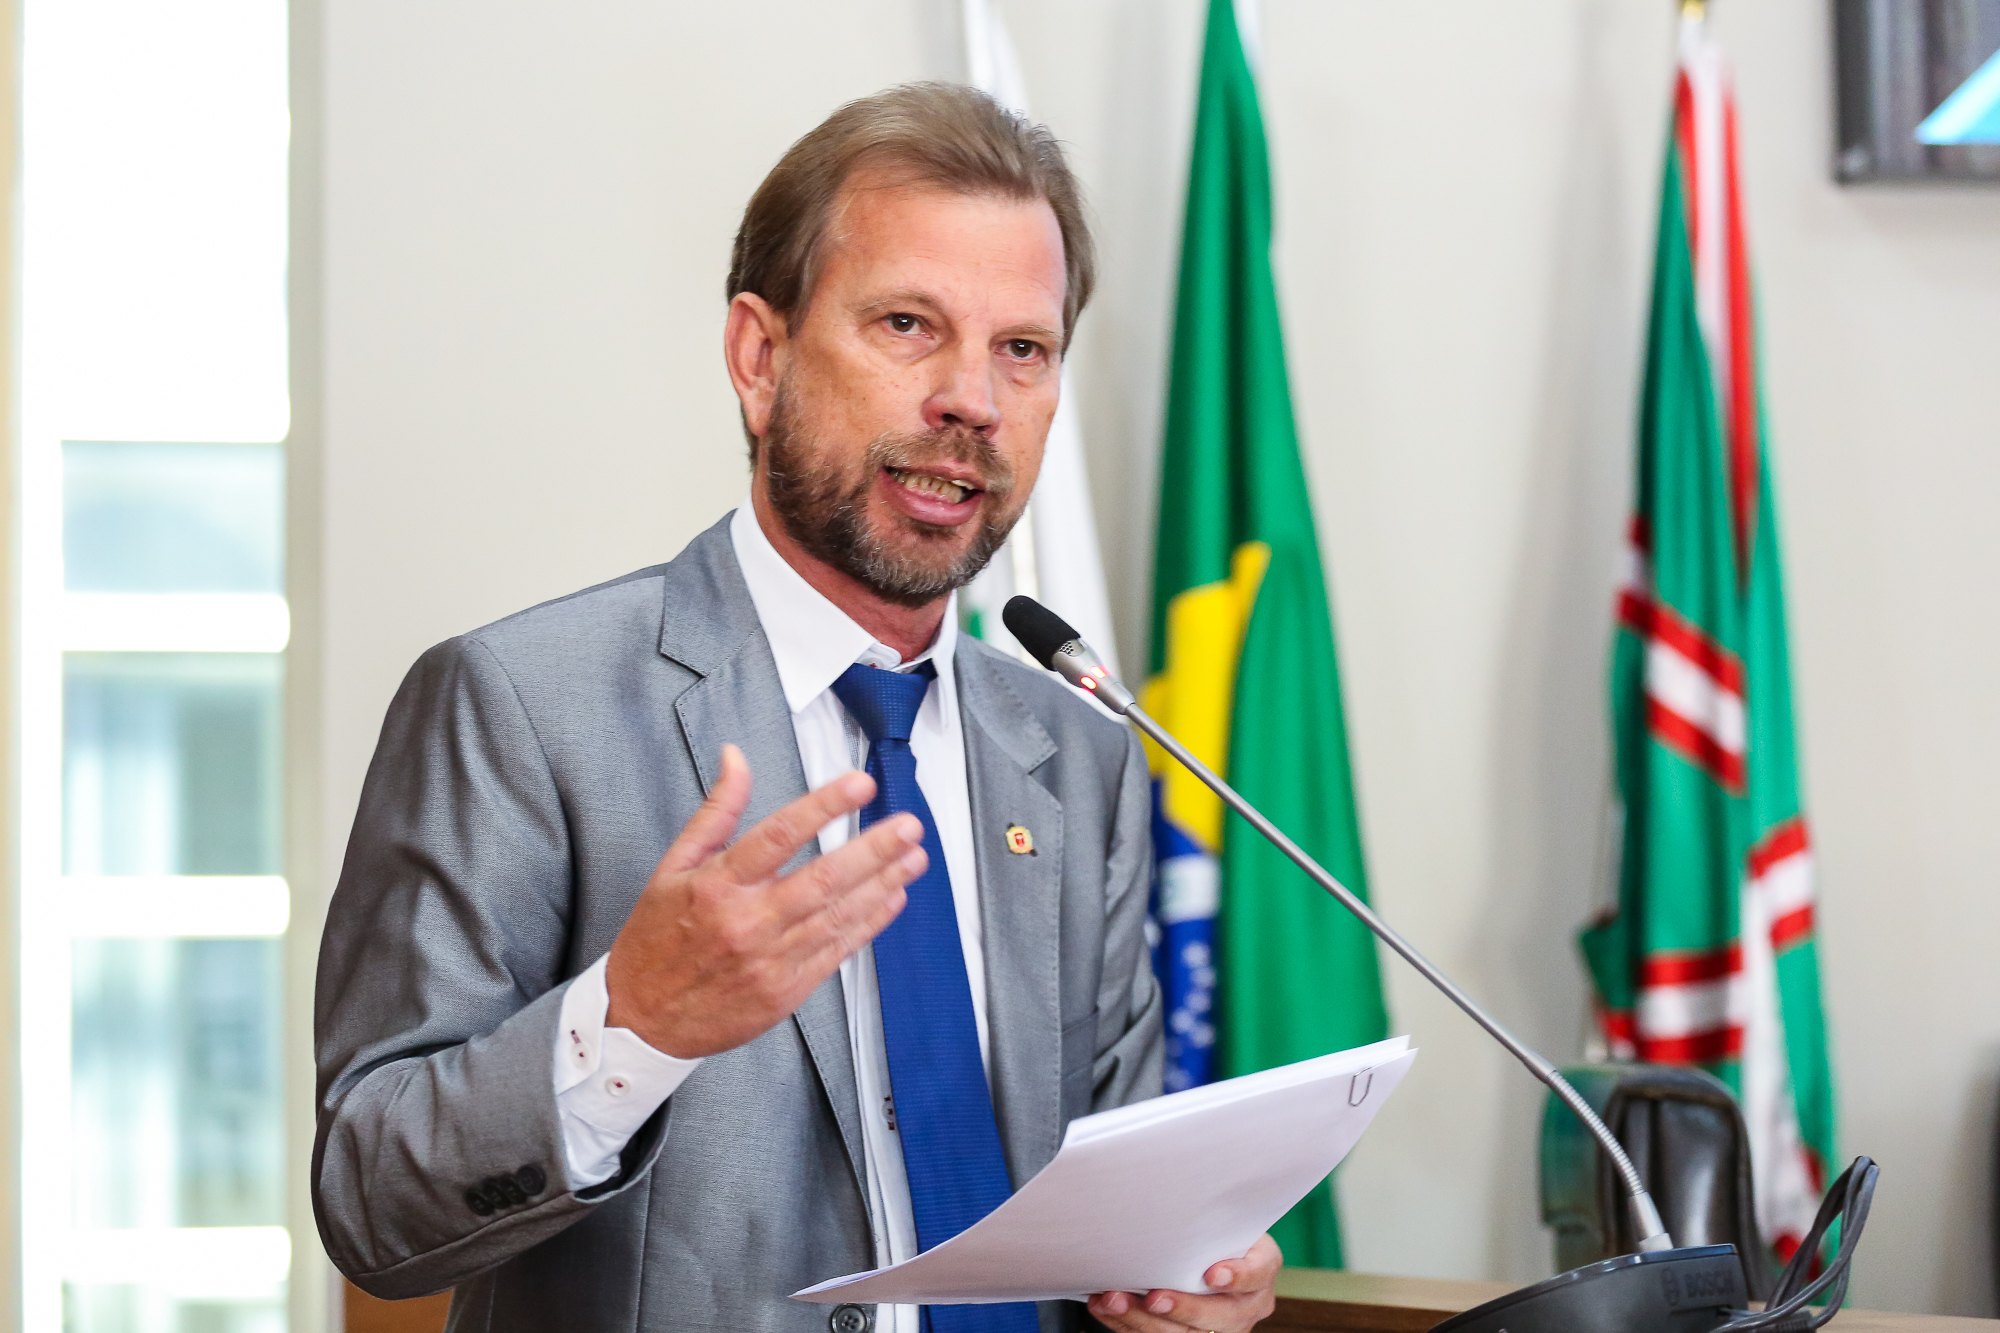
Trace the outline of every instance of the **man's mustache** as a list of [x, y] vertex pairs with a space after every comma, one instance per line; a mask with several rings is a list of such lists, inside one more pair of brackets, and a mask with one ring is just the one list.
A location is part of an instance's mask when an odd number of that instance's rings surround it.
[[972, 468], [979, 478], [978, 487], [1003, 503], [1014, 490], [1015, 474], [1012, 465], [981, 432], [961, 426], [952, 426], [911, 434], [882, 436], [870, 444], [867, 453], [870, 475], [881, 468], [920, 469], [927, 464], [948, 462]]

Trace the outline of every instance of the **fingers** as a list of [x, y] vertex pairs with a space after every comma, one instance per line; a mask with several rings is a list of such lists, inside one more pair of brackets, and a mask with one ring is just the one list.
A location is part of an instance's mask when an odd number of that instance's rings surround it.
[[794, 801], [757, 823], [720, 857], [720, 867], [731, 880], [744, 884], [759, 883], [773, 876], [791, 856], [831, 821], [861, 808], [874, 796], [875, 782], [863, 772], [848, 772]]
[[816, 889], [799, 890], [796, 886], [814, 867], [803, 869], [761, 896], [774, 899], [782, 889], [817, 899], [817, 908], [784, 930], [772, 949], [779, 971], [790, 991], [783, 1004], [787, 1011], [796, 1007], [849, 957], [886, 928], [906, 905], [905, 886], [926, 868], [929, 859], [923, 848], [893, 837], [886, 841], [893, 849], [889, 861], [827, 898]]
[[1248, 1329], [1270, 1314], [1274, 1305], [1273, 1285], [1283, 1256], [1275, 1241], [1265, 1234], [1241, 1258], [1222, 1261], [1208, 1268], [1202, 1281], [1214, 1290], [1210, 1295], [1156, 1289], [1142, 1295], [1124, 1292], [1101, 1293], [1090, 1300], [1091, 1314], [1120, 1333], [1185, 1333], [1190, 1329], [1228, 1333]]
[[[1155, 1315], [1145, 1309], [1142, 1296], [1125, 1292], [1108, 1292], [1093, 1296], [1088, 1303], [1090, 1314], [1115, 1333], [1189, 1333], [1190, 1326]], [[1204, 1326], [1202, 1333], [1209, 1333]]]
[[1092, 1297], [1088, 1306], [1093, 1316], [1119, 1333], [1212, 1333], [1240, 1333], [1251, 1328], [1270, 1311], [1266, 1307], [1241, 1295], [1198, 1297], [1183, 1293], [1156, 1291], [1148, 1293], [1108, 1292]]
[[[786, 928], [794, 927], [825, 911], [837, 907], [872, 878], [913, 852], [922, 857], [923, 824], [916, 816], [905, 813], [888, 818], [829, 853], [823, 854], [781, 880], [767, 896], [772, 910]], [[913, 873], [897, 880], [897, 888], [922, 872], [927, 860], [919, 860]]]
[[1254, 1295], [1231, 1293], [1205, 1295], [1163, 1290], [1156, 1290], [1132, 1299], [1136, 1314], [1127, 1314], [1129, 1320], [1141, 1314], [1159, 1321], [1157, 1325], [1139, 1325], [1179, 1331], [1188, 1328], [1224, 1333], [1249, 1328], [1268, 1311]]
[[924, 871], [929, 858], [921, 847], [909, 847], [904, 855], [867, 878], [843, 896], [829, 901], [821, 911], [795, 925], [789, 935], [808, 953], [801, 970], [810, 977], [819, 978], [837, 968], [842, 960], [881, 933], [900, 914], [907, 901], [906, 886]]
[[1204, 1275], [1203, 1281], [1215, 1291], [1256, 1291], [1271, 1286], [1282, 1263], [1282, 1252], [1273, 1238], [1267, 1233], [1259, 1238], [1241, 1259], [1222, 1261], [1212, 1266]]
[[749, 800], [752, 788], [751, 772], [746, 758], [736, 745], [726, 744], [722, 747], [720, 774], [705, 800], [663, 857], [655, 874], [674, 874], [689, 871], [725, 846]]
[[1113, 1333], [1133, 1333], [1124, 1318], [1125, 1313], [1132, 1308], [1130, 1294], [1122, 1292], [1100, 1292], [1089, 1297], [1085, 1305], [1089, 1314]]

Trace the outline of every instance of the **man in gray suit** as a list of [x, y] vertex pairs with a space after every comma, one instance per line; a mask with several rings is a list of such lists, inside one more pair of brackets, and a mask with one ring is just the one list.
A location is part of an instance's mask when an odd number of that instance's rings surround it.
[[[1136, 739], [1053, 681], [957, 633], [952, 595], [996, 550], [1028, 500], [1057, 400], [1062, 352], [1090, 290], [1094, 262], [1077, 188], [1052, 137], [966, 89], [919, 84], [848, 105], [792, 148], [752, 198], [736, 242], [724, 352], [752, 448], [751, 500], [672, 560], [451, 639], [420, 658], [389, 709], [329, 915], [318, 975], [319, 1130], [312, 1179], [321, 1236], [342, 1272], [386, 1298], [454, 1288], [453, 1329], [998, 1333], [1078, 1327], [1083, 1306], [824, 1307], [787, 1300], [797, 1287], [910, 1257], [987, 1211], [1052, 1158], [1070, 1118], [1158, 1094], [1160, 1006], [1142, 930], [1150, 869], [1148, 777]], [[1102, 1293], [1088, 1313], [1123, 1333], [1245, 1330], [1269, 1311], [1278, 1253], [1268, 1238], [1208, 1270], [1211, 1293]]]

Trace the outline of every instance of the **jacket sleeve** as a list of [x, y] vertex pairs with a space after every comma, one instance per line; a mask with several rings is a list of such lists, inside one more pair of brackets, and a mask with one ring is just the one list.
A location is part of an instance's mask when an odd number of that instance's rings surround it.
[[369, 772], [323, 936], [316, 983], [317, 1136], [312, 1167], [313, 1202], [321, 1237], [336, 1266], [365, 1290], [388, 1299], [410, 1297], [449, 1288], [558, 1232], [643, 1176], [660, 1149], [667, 1112], [664, 1107], [634, 1136], [612, 1178], [578, 1193], [569, 1183], [552, 1074], [571, 916], [571, 850], [562, 802], [531, 722], [498, 660], [477, 640], [460, 638], [431, 649], [412, 669], [391, 706]]
[[1105, 955], [1098, 1005], [1098, 1050], [1093, 1069], [1092, 1112], [1121, 1106], [1160, 1095], [1163, 1076], [1162, 997], [1155, 977], [1145, 931], [1152, 875], [1151, 786], [1144, 750], [1135, 733], [1128, 732], [1107, 861]]

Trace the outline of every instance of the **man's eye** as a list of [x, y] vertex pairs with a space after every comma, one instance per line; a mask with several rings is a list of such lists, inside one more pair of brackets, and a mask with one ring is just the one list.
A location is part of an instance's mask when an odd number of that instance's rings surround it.
[[900, 333], [907, 333], [914, 332], [919, 324], [918, 318], [910, 314], [898, 313], [887, 317], [891, 328]]
[[1009, 354], [1017, 359], [1025, 360], [1033, 358], [1040, 350], [1039, 344], [1025, 339], [1015, 339], [1009, 341], [1006, 345]]

